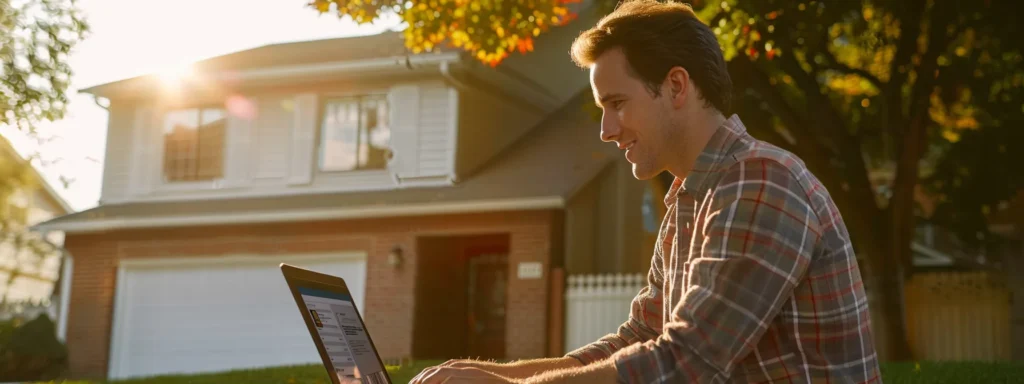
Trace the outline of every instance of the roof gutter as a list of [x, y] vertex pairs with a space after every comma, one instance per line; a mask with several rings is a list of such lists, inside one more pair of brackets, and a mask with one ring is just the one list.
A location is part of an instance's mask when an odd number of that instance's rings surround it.
[[322, 208], [269, 212], [240, 212], [170, 217], [145, 217], [98, 219], [82, 221], [54, 222], [41, 223], [31, 228], [37, 231], [49, 231], [58, 230], [70, 234], [92, 233], [123, 229], [156, 228], [217, 225], [237, 225], [310, 221], [376, 218], [448, 214], [557, 209], [565, 208], [565, 200], [559, 196], [484, 200], [435, 203], [399, 204], [327, 209]]
[[249, 81], [285, 79], [291, 77], [314, 76], [321, 76], [329, 74], [336, 74], [384, 70], [403, 67], [408, 70], [414, 70], [421, 66], [444, 65], [452, 61], [457, 61], [461, 60], [461, 54], [454, 52], [449, 53], [414, 55], [352, 61], [333, 62], [314, 64], [309, 64], [238, 71], [221, 72], [211, 80], [232, 81]]
[[[440, 63], [455, 62], [462, 60], [462, 54], [458, 52], [435, 53], [396, 56], [359, 60], [337, 61], [322, 63], [291, 65], [241, 70], [222, 70], [205, 73], [199, 72], [182, 81], [184, 86], [193, 87], [198, 91], [210, 88], [212, 84], [228, 84], [232, 85], [273, 81], [284, 81], [302, 78], [322, 78], [326, 76], [349, 75], [357, 75], [367, 73], [401, 73], [411, 71], [429, 71]], [[161, 93], [162, 82], [156, 73], [94, 86], [80, 90], [79, 92], [109, 98], [125, 95]]]

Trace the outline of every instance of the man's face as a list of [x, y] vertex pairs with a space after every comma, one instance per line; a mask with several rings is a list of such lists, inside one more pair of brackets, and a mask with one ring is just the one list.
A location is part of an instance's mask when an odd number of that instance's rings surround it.
[[590, 68], [591, 82], [596, 101], [603, 111], [601, 127], [601, 139], [606, 142], [615, 142], [620, 149], [625, 150], [625, 157], [632, 165], [634, 175], [637, 179], [646, 180], [654, 177], [666, 169], [670, 154], [669, 150], [677, 140], [672, 120], [672, 105], [663, 89], [662, 97], [655, 97], [641, 80], [631, 73], [629, 64], [621, 50], [614, 49], [606, 52], [597, 59]]

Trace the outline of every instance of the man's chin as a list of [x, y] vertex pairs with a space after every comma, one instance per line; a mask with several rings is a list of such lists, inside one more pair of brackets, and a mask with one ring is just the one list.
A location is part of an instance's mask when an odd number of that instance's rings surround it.
[[632, 172], [635, 178], [642, 181], [649, 180], [655, 177], [658, 173], [653, 172], [647, 167], [642, 166], [635, 163], [631, 163], [632, 167]]

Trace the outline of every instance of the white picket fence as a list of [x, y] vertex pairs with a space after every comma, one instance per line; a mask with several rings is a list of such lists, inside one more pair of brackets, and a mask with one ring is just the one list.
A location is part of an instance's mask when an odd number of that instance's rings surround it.
[[565, 336], [564, 349], [568, 352], [588, 344], [610, 333], [614, 333], [621, 324], [628, 319], [631, 301], [645, 284], [645, 276], [638, 274], [606, 274], [602, 275], [573, 275], [568, 277], [565, 293]]

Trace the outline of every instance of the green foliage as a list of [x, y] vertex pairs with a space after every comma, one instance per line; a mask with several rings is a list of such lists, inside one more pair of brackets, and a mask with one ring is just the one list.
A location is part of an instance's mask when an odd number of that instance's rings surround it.
[[14, 125], [30, 131], [40, 121], [62, 119], [68, 99], [66, 93], [71, 80], [72, 71], [68, 63], [68, 57], [73, 47], [84, 37], [87, 27], [75, 8], [75, 0], [0, 0], [0, 125]]
[[[103, 382], [113, 384], [141, 384], [145, 383], [160, 384], [213, 384], [228, 383], [269, 384], [329, 384], [330, 381], [326, 371], [322, 365], [310, 365], [277, 367], [247, 370], [237, 370], [219, 373], [195, 375], [169, 375], [145, 378]], [[423, 369], [441, 363], [438, 361], [419, 361], [403, 367], [391, 366], [387, 367], [389, 375], [394, 383], [407, 383]], [[45, 384], [99, 384], [99, 382], [85, 381], [51, 381]]]
[[321, 13], [334, 13], [341, 17], [347, 16], [358, 23], [369, 23], [387, 13], [398, 15], [410, 27], [405, 30], [406, 45], [414, 52], [430, 51], [446, 42], [471, 52], [481, 61], [495, 66], [511, 53], [517, 50], [523, 53], [533, 50], [533, 39], [553, 26], [560, 26], [572, 20], [575, 16], [565, 5], [576, 0], [383, 0], [370, 2], [342, 0], [314, 0], [308, 5]]
[[33, 380], [49, 380], [57, 378], [65, 374], [67, 367], [67, 351], [65, 346], [56, 339], [55, 324], [45, 315], [41, 315], [30, 321], [22, 322], [18, 317], [0, 324], [0, 382], [7, 382]]
[[913, 363], [884, 363], [881, 368], [884, 383], [903, 384], [947, 384], [962, 383], [966, 384], [979, 383], [1003, 384], [1018, 383], [1024, 376], [1024, 363], [1014, 362], [940, 362]]

